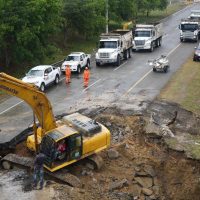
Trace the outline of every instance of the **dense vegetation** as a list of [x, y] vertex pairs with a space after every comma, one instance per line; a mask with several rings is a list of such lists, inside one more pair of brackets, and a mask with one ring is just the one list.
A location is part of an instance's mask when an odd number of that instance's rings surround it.
[[81, 37], [85, 39], [89, 39], [103, 31], [104, 31], [106, 22], [105, 11], [106, 13], [106, 2], [108, 2], [109, 18], [110, 27], [112, 28], [112, 24], [120, 24], [124, 21], [129, 21], [138, 17], [138, 13], [144, 13], [147, 17], [153, 9], [165, 9], [167, 5], [168, 0], [72, 0], [16, 0], [0, 0], [0, 65], [3, 70], [1, 71], [8, 71], [16, 70], [16, 67], [33, 64], [42, 62], [44, 58], [52, 55], [66, 44], [70, 37]]

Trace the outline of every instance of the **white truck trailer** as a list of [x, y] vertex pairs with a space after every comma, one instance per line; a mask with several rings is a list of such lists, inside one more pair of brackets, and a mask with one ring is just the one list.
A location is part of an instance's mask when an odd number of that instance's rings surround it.
[[163, 34], [162, 23], [158, 23], [154, 24], [136, 24], [136, 27], [134, 31], [134, 35], [133, 46], [132, 50], [134, 51], [141, 50], [148, 50], [152, 52], [153, 51], [155, 47], [157, 47], [161, 46], [162, 38]]
[[180, 32], [180, 40], [181, 42], [188, 41], [188, 40], [195, 41], [197, 42], [200, 37], [200, 20], [191, 18], [186, 18], [188, 19], [182, 19], [179, 26]]
[[96, 65], [99, 66], [103, 64], [107, 64], [110, 63], [119, 66], [121, 62], [122, 58], [126, 60], [131, 57], [132, 39], [133, 41], [132, 31], [130, 30], [123, 30], [119, 29], [109, 33], [105, 33], [101, 34], [99, 43], [99, 47], [95, 57], [96, 61]]

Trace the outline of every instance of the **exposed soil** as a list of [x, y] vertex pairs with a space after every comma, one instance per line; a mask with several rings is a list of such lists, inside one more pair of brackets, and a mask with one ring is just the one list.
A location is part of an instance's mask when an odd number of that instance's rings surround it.
[[[51, 195], [48, 194], [46, 199], [72, 199], [76, 200], [103, 199], [119, 199], [124, 200], [133, 199], [150, 200], [148, 199], [177, 200], [200, 200], [200, 164], [198, 160], [190, 159], [182, 152], [171, 149], [164, 139], [170, 136], [147, 134], [146, 129], [147, 125], [152, 119], [153, 112], [153, 119], [160, 124], [166, 124], [174, 115], [175, 109], [178, 113], [176, 120], [169, 127], [177, 139], [179, 138], [182, 131], [193, 136], [199, 135], [200, 128], [199, 117], [181, 108], [175, 104], [170, 104], [166, 102], [153, 102], [144, 114], [137, 115], [132, 111], [126, 111], [114, 108], [110, 108], [103, 111], [96, 119], [108, 127], [112, 135], [112, 145], [109, 149], [100, 153], [104, 161], [104, 165], [100, 171], [91, 170], [85, 161], [81, 161], [69, 167], [68, 170], [79, 178], [82, 183], [82, 188], [73, 188], [69, 186], [49, 181], [46, 177], [46, 184], [44, 192], [51, 191]], [[15, 192], [22, 192], [22, 195], [29, 193], [31, 199], [36, 199], [33, 193], [37, 193], [39, 195], [38, 191], [32, 190], [30, 186], [31, 181], [30, 176], [25, 171], [21, 176], [20, 181], [6, 171], [0, 171], [1, 175], [0, 182], [0, 191], [5, 192], [5, 186], [8, 187], [8, 183], [4, 182], [6, 175], [12, 180], [12, 184], [17, 184], [21, 186], [21, 190], [18, 188]], [[21, 155], [26, 156], [31, 156], [26, 150], [24, 143], [17, 146], [16, 152]], [[91, 112], [90, 116], [95, 112]], [[45, 199], [44, 195], [41, 199]]]

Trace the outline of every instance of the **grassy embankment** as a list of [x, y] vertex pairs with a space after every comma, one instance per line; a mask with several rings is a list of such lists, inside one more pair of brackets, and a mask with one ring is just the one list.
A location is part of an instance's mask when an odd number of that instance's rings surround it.
[[200, 114], [200, 69], [200, 63], [192, 61], [192, 57], [190, 57], [186, 63], [179, 69], [168, 83], [163, 89], [160, 94], [158, 98], [161, 99], [175, 102], [179, 104], [184, 108], [193, 112], [197, 114]]

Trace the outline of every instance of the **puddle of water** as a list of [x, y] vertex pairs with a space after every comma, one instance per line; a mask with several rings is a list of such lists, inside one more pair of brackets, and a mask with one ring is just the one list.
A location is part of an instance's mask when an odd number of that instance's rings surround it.
[[26, 171], [20, 170], [13, 170], [9, 171], [0, 171], [0, 192], [1, 196], [0, 199], [3, 200], [9, 200], [13, 199], [18, 200], [28, 200], [26, 199], [32, 200], [36, 200], [40, 199], [41, 200], [45, 200], [58, 199], [55, 190], [50, 186], [46, 187], [45, 186], [43, 190], [33, 190], [32, 185], [32, 175], [27, 174]]

